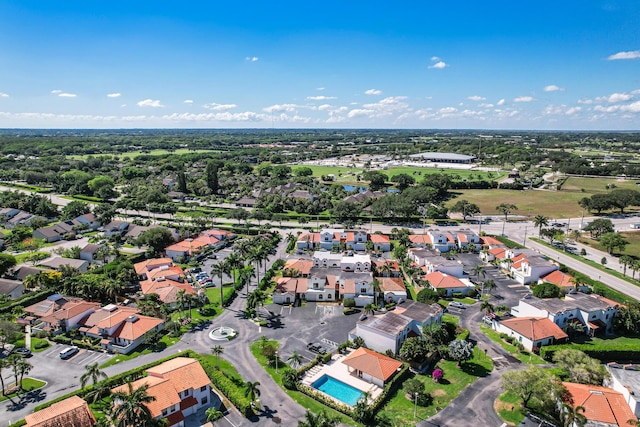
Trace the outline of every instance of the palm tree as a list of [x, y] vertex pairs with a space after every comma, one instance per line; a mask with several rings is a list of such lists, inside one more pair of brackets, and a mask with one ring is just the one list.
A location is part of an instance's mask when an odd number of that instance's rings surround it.
[[207, 419], [208, 422], [214, 422], [222, 418], [224, 415], [223, 413], [214, 407], [209, 407], [205, 412]]
[[104, 382], [100, 382], [95, 384], [85, 393], [84, 398], [88, 401], [95, 404], [102, 398], [110, 394], [110, 387]]
[[473, 268], [472, 273], [472, 275], [478, 277], [478, 279], [481, 275], [484, 279], [486, 277], [486, 273], [485, 268], [482, 264], [478, 264]]
[[305, 418], [303, 421], [299, 421], [298, 427], [336, 427], [339, 423], [339, 418], [328, 415], [324, 409], [317, 415], [307, 409], [305, 413]]
[[624, 267], [623, 271], [623, 275], [626, 276], [626, 272], [628, 267], [633, 264], [634, 259], [631, 257], [627, 255], [622, 255], [619, 259], [619, 263]]
[[182, 314], [186, 300], [185, 296], [186, 292], [186, 289], [182, 289], [177, 292], [176, 300], [181, 320], [182, 318]]
[[221, 355], [224, 351], [224, 349], [222, 346], [218, 345], [211, 348], [212, 353], [216, 356], [217, 362], [217, 367], [219, 370], [219, 361], [220, 353]]
[[217, 263], [212, 265], [211, 270], [211, 275], [214, 276], [218, 276], [220, 279], [220, 306], [223, 307], [224, 296], [223, 293], [223, 276], [225, 273], [225, 268], [223, 264], [224, 263]]
[[490, 293], [491, 291], [497, 287], [493, 279], [488, 279], [483, 282], [483, 287], [482, 285], [483, 293], [485, 289]]
[[541, 235], [542, 227], [548, 226], [548, 222], [549, 220], [546, 216], [538, 214], [534, 219], [534, 226], [539, 228], [539, 233], [538, 237], [542, 236]]
[[504, 235], [504, 229], [510, 212], [518, 210], [517, 206], [513, 204], [506, 203], [502, 203], [497, 206], [496, 205], [496, 210], [500, 212], [504, 215], [504, 219], [502, 231], [502, 235]]
[[11, 367], [10, 366], [8, 359], [0, 359], [0, 385], [2, 388], [2, 393], [3, 397], [5, 395], [5, 391], [4, 378], [2, 374], [2, 370], [5, 368]]
[[632, 278], [636, 279], [635, 278], [635, 274], [640, 270], [640, 260], [634, 260], [632, 264], [631, 263], [630, 268], [632, 271]]
[[572, 426], [583, 427], [587, 421], [587, 420], [584, 414], [585, 410], [584, 406], [578, 406], [574, 407], [570, 405], [566, 404], [562, 404], [560, 414], [560, 418], [562, 422], [563, 427], [568, 427]]
[[255, 270], [253, 266], [249, 265], [248, 265], [246, 266], [245, 266], [240, 270], [238, 279], [240, 284], [243, 286], [246, 286], [246, 292], [248, 296], [249, 294], [249, 286], [251, 279], [251, 278], [255, 277]]
[[147, 404], [156, 400], [155, 396], [150, 396], [147, 391], [148, 387], [147, 383], [134, 390], [132, 384], [129, 380], [127, 383], [127, 391], [119, 391], [112, 394], [112, 416], [115, 422], [115, 427], [120, 427], [141, 426], [149, 423], [152, 419], [151, 413]]
[[99, 369], [98, 362], [91, 364], [85, 366], [85, 373], [80, 377], [81, 387], [84, 389], [90, 379], [91, 379], [93, 386], [102, 378], [107, 378], [107, 375]]
[[296, 368], [300, 366], [302, 364], [303, 358], [297, 351], [293, 351], [292, 355], [287, 359], [289, 363], [289, 364]]
[[368, 314], [370, 315], [374, 314], [376, 306], [372, 303], [365, 305], [363, 309], [364, 314]]
[[245, 397], [249, 398], [251, 402], [255, 402], [256, 398], [260, 396], [260, 391], [259, 389], [260, 383], [257, 381], [254, 382], [248, 381], [244, 384], [245, 391], [244, 396], [245, 394]]
[[494, 307], [488, 300], [484, 300], [480, 306], [481, 307], [479, 307], [481, 311], [485, 311], [486, 315], [490, 315], [489, 314], [494, 312]]
[[225, 260], [233, 275], [233, 280], [235, 285], [238, 279], [237, 275], [238, 271], [243, 265], [241, 259], [235, 253], [231, 253]]

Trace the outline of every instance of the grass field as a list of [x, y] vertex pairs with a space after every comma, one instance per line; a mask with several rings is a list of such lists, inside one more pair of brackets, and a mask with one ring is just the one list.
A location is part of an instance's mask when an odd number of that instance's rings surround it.
[[501, 419], [511, 426], [517, 426], [524, 418], [525, 414], [523, 411], [521, 399], [512, 393], [506, 392], [498, 397], [494, 403], [494, 408]]
[[577, 177], [569, 177], [562, 187], [562, 192], [578, 192], [584, 195], [584, 193], [591, 195], [599, 193], [605, 193], [608, 191], [606, 185], [615, 185], [615, 188], [640, 190], [640, 187], [636, 184], [637, 180], [625, 180], [623, 181], [612, 178], [599, 178]]
[[[31, 378], [25, 377], [23, 380], [22, 386], [24, 391], [23, 392], [36, 390], [41, 388], [45, 386], [46, 382]], [[0, 402], [7, 400], [11, 398], [17, 397], [18, 393], [12, 393], [7, 395], [0, 395]], [[7, 389], [11, 389], [11, 387], [14, 383], [9, 384], [5, 383]]]
[[[640, 259], [640, 230], [638, 231], [624, 231], [619, 233], [623, 238], [629, 242], [624, 251], [621, 253], [617, 250], [614, 251], [614, 254], [623, 255], [629, 255]], [[605, 248], [600, 245], [599, 241], [592, 239], [588, 238], [588, 233], [584, 233], [580, 240], [583, 243], [587, 244], [592, 247], [599, 250], [607, 252]]]
[[124, 153], [114, 154], [110, 153], [89, 155], [70, 155], [66, 157], [68, 158], [78, 160], [85, 160], [90, 156], [94, 157], [107, 156], [114, 156], [122, 158], [134, 158], [141, 155], [159, 156], [169, 154], [180, 155], [192, 153], [208, 153], [217, 152], [217, 150], [204, 150], [206, 149], [191, 150], [186, 148], [182, 148], [171, 151], [164, 149], [157, 149], [146, 152], [138, 151], [133, 151]]
[[545, 364], [546, 362], [538, 356], [534, 354], [530, 353], [524, 354], [519, 352], [516, 346], [510, 344], [502, 340], [497, 332], [487, 326], [483, 324], [481, 327], [482, 332], [519, 360], [524, 363], [541, 364]]

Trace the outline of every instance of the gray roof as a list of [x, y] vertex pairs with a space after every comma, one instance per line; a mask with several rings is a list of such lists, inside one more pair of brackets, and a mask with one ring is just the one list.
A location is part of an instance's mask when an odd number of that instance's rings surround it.
[[64, 265], [68, 265], [75, 268], [80, 268], [87, 265], [87, 261], [76, 259], [65, 258], [59, 257], [55, 257], [50, 260], [41, 262], [41, 265], [55, 269], [62, 267]]
[[13, 280], [5, 279], [0, 278], [0, 294], [8, 294], [10, 293], [18, 287], [22, 286], [22, 282], [17, 280]]
[[624, 365], [611, 363], [607, 365], [607, 369], [616, 380], [626, 388], [629, 389], [631, 397], [638, 402], [640, 402], [640, 366], [636, 365]]
[[432, 305], [425, 304], [415, 301], [406, 301], [397, 307], [405, 309], [401, 313], [400, 310], [390, 311], [382, 315], [371, 316], [358, 322], [373, 328], [386, 333], [395, 335], [403, 330], [413, 321], [423, 324], [441, 312], [442, 308], [436, 304]]
[[579, 309], [586, 312], [591, 312], [606, 309], [613, 306], [613, 305], [600, 297], [596, 295], [588, 295], [578, 292], [578, 293], [567, 295], [565, 299], [561, 300], [556, 298], [546, 299], [542, 299], [532, 296], [524, 300], [528, 304], [538, 309], [545, 310], [550, 313], [557, 313], [569, 310]]
[[427, 152], [426, 152], [425, 153], [413, 154], [408, 157], [415, 158], [422, 158], [429, 159], [446, 160], [469, 161], [477, 157], [467, 155], [452, 153]]
[[16, 270], [16, 276], [19, 280], [23, 280], [29, 275], [35, 275], [48, 270], [46, 270], [30, 266], [23, 266]]

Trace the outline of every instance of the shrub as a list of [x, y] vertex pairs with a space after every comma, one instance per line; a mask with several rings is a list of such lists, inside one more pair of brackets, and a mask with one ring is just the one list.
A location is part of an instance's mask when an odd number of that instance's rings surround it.
[[470, 333], [469, 329], [463, 328], [462, 329], [462, 330], [456, 337], [457, 340], [466, 340], [469, 338], [470, 334]]
[[355, 307], [355, 299], [351, 298], [345, 298], [343, 302], [343, 306], [346, 308], [351, 308]]
[[354, 308], [344, 308], [343, 310], [343, 314], [346, 315], [350, 315], [355, 313], [358, 311]]

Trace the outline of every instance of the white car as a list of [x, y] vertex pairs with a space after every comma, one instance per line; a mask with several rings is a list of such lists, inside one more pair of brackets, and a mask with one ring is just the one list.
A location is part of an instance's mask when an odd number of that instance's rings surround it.
[[454, 307], [464, 309], [467, 307], [462, 303], [457, 301], [453, 301], [448, 304], [449, 307]]

